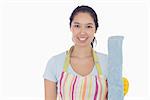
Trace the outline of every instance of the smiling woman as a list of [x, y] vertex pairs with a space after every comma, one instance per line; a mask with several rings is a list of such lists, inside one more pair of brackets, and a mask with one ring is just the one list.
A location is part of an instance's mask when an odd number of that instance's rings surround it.
[[[81, 33], [80, 36], [81, 34], [80, 38], [78, 36], [78, 39], [83, 40], [88, 39], [88, 37], [85, 36], [84, 33], [89, 33], [86, 35], [89, 35], [89, 41], [91, 41], [92, 38], [94, 40], [91, 42], [92, 48], [93, 46], [93, 42], [94, 44], [95, 37], [93, 38], [94, 33], [96, 33], [96, 31], [99, 25], [98, 24], [98, 20], [96, 12], [90, 7], [86, 6], [80, 6], [76, 8], [72, 13], [70, 17], [70, 24], [71, 30], [73, 34], [73, 39], [75, 35], [76, 36], [77, 33]], [[83, 36], [83, 39], [80, 39], [82, 38]]]
[[57, 100], [55, 99], [62, 100], [84, 100], [82, 99], [89, 100], [107, 100], [108, 98], [107, 67], [108, 59], [107, 55], [96, 51], [93, 48], [93, 44], [95, 39], [94, 34], [95, 36], [98, 26], [98, 20], [96, 12], [90, 7], [88, 6], [77, 6], [79, 7], [75, 8], [70, 17], [70, 30], [72, 33], [72, 39], [74, 43], [74, 45], [68, 50], [52, 57], [48, 62], [43, 76], [45, 80], [44, 79], [45, 87], [45, 100]]
[[95, 25], [93, 19], [89, 14], [84, 12], [81, 12], [79, 13], [75, 16], [73, 21], [71, 25], [71, 30], [73, 34], [73, 40], [76, 44], [77, 45], [86, 45], [90, 43], [91, 43], [92, 39], [93, 41], [94, 34], [96, 30], [95, 29]]

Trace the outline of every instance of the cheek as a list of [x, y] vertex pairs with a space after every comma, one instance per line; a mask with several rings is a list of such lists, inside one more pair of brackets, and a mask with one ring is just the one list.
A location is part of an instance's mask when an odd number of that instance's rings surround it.
[[95, 31], [92, 30], [91, 32], [90, 30], [88, 34], [90, 38], [93, 38], [95, 34]]
[[73, 28], [71, 29], [72, 35], [73, 37], [78, 36], [76, 35], [80, 32], [79, 31]]
[[89, 41], [92, 42], [94, 38], [93, 34], [92, 36], [89, 37]]
[[91, 29], [88, 31], [92, 34], [96, 33], [95, 32], [95, 28]]
[[90, 34], [89, 35], [89, 41], [92, 42], [95, 34], [94, 32]]
[[76, 30], [72, 27], [71, 26], [71, 31], [73, 34], [76, 33]]

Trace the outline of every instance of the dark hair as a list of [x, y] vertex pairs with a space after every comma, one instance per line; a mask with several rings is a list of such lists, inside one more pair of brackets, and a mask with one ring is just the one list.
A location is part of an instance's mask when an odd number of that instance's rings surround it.
[[[78, 7], [74, 9], [70, 17], [70, 26], [71, 28], [71, 24], [73, 20], [75, 15], [76, 15], [80, 12], [82, 12], [89, 13], [93, 19], [95, 24], [96, 30], [95, 30], [96, 32], [98, 27], [99, 27], [97, 15], [95, 11], [90, 7], [89, 6], [81, 5], [83, 6], [78, 6]], [[95, 37], [94, 37], [91, 43], [92, 48], [93, 48], [93, 44], [96, 39]]]

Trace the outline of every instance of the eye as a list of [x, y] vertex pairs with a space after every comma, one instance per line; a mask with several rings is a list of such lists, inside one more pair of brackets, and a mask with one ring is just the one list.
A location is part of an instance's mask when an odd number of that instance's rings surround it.
[[88, 25], [87, 28], [94, 28], [92, 26]]
[[81, 26], [78, 25], [74, 25], [74, 27], [79, 28]]

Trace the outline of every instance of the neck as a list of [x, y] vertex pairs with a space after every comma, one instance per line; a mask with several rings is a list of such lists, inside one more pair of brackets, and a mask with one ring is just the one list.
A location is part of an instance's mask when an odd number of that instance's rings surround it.
[[90, 46], [85, 46], [81, 47], [81, 46], [74, 45], [72, 49], [71, 56], [80, 57], [81, 58], [85, 57], [92, 56], [92, 47]]

